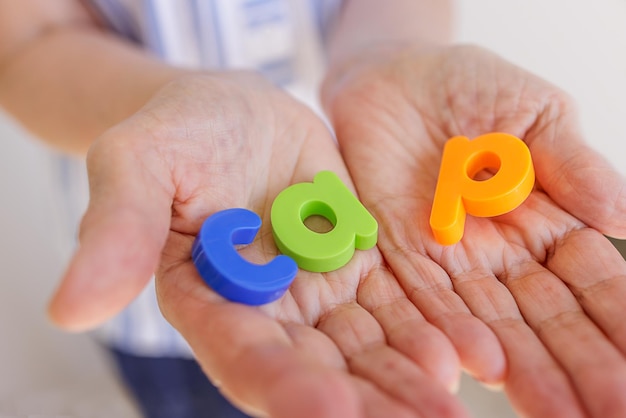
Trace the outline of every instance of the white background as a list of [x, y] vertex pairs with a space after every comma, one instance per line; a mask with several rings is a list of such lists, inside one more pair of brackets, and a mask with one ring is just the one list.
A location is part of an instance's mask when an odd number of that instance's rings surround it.
[[[86, 335], [66, 335], [48, 326], [44, 317], [45, 302], [62, 270], [67, 251], [58, 240], [59, 223], [63, 216], [51, 209], [52, 193], [47, 172], [47, 151], [4, 117], [0, 115], [0, 296], [0, 417], [17, 414], [133, 417], [134, 413], [124, 394], [116, 384], [109, 366], [99, 350]], [[582, 129], [590, 143], [604, 154], [622, 173], [626, 174], [626, 44], [626, 1], [622, 0], [542, 0], [465, 0], [459, 2], [458, 40], [487, 46], [512, 61], [546, 78], [569, 92], [579, 103]], [[461, 394], [477, 417], [513, 417], [502, 395], [488, 392], [465, 379]]]

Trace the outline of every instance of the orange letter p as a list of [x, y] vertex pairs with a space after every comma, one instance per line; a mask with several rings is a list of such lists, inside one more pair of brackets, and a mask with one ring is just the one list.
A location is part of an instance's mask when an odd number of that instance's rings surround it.
[[[458, 242], [463, 236], [466, 213], [481, 217], [497, 216], [513, 210], [525, 200], [533, 189], [535, 177], [530, 152], [525, 143], [516, 137], [505, 133], [489, 133], [470, 140], [461, 136], [451, 138], [445, 145], [429, 223], [436, 239], [442, 245], [450, 245]], [[477, 173], [485, 169], [497, 170], [493, 176], [483, 181], [474, 179]]]

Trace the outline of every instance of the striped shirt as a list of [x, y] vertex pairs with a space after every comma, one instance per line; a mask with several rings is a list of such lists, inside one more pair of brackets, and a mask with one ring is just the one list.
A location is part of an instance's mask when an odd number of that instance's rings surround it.
[[[259, 71], [271, 80], [316, 109], [316, 88], [323, 71], [323, 49], [325, 37], [339, 11], [341, 0], [91, 0], [87, 2], [110, 29], [130, 41], [149, 49], [164, 60], [176, 66], [200, 69], [250, 69]], [[191, 350], [179, 334], [163, 318], [157, 305], [153, 279], [150, 284], [130, 306], [94, 333], [105, 343], [127, 352], [145, 356], [191, 356]], [[86, 206], [87, 196], [84, 163], [63, 158], [58, 162], [57, 179], [62, 188], [63, 203], [66, 208], [68, 229], [75, 232], [80, 213]]]

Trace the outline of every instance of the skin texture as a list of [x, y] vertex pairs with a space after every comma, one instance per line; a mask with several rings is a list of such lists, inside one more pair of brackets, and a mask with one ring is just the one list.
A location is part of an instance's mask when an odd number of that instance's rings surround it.
[[[363, 203], [381, 223], [379, 249], [406, 294], [419, 310], [451, 339], [460, 356], [462, 365], [479, 379], [494, 384], [500, 380], [519, 414], [533, 417], [624, 416], [626, 381], [626, 327], [620, 317], [626, 289], [626, 264], [602, 233], [623, 237], [626, 233], [624, 180], [596, 153], [586, 146], [577, 130], [576, 115], [568, 98], [558, 89], [485, 51], [474, 47], [424, 49], [402, 45], [372, 51], [335, 68], [324, 88], [324, 100], [335, 127], [341, 150]], [[448, 138], [458, 135], [473, 137], [498, 130], [521, 137], [531, 149], [537, 176], [536, 188], [526, 202], [513, 212], [494, 218], [468, 218], [463, 240], [454, 246], [436, 244], [428, 223], [443, 145]]]

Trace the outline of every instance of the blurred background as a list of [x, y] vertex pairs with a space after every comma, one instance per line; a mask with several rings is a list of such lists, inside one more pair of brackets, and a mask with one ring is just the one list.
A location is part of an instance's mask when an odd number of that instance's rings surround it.
[[[69, 244], [60, 238], [68, 217], [54, 206], [49, 169], [49, 152], [0, 112], [0, 270], [2, 286], [0, 292], [0, 417], [20, 415], [136, 418], [136, 412], [123, 391], [117, 384], [111, 368], [103, 354], [87, 335], [68, 335], [54, 329], [46, 322], [44, 313], [46, 301], [53, 289], [69, 254]], [[542, 76], [570, 93], [578, 103], [581, 117], [581, 128], [589, 143], [604, 154], [622, 173], [626, 172], [626, 0], [555, 0], [550, 2], [539, 0], [458, 0], [458, 41], [486, 46], [513, 62]], [[487, 418], [515, 417], [502, 394], [488, 391], [465, 377], [461, 389], [461, 396], [476, 417]]]

